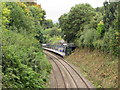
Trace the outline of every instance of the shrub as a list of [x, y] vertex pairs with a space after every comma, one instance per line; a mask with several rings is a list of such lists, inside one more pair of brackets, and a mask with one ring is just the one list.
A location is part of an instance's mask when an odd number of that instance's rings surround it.
[[3, 34], [3, 43], [2, 47], [3, 53], [2, 52], [3, 56], [2, 62], [3, 64], [3, 74], [4, 72], [3, 79], [3, 88], [36, 88], [45, 87], [45, 83], [46, 83], [48, 79], [48, 75], [51, 69], [51, 65], [49, 64], [42, 51], [40, 48], [38, 41], [32, 37], [28, 36], [26, 36], [16, 33], [12, 31], [3, 31], [2, 36]]
[[118, 31], [111, 28], [110, 28], [108, 32], [106, 32], [103, 40], [103, 47], [102, 48], [104, 51], [114, 55], [119, 56], [119, 45], [116, 44], [118, 44], [117, 35], [115, 35], [119, 32]]
[[99, 39], [100, 40], [97, 40], [93, 42], [93, 46], [97, 49], [101, 49], [103, 44], [103, 40]]
[[92, 47], [93, 46], [92, 43], [94, 39], [94, 35], [95, 31], [94, 29], [91, 29], [87, 30], [84, 34], [84, 39], [83, 44], [88, 47]]

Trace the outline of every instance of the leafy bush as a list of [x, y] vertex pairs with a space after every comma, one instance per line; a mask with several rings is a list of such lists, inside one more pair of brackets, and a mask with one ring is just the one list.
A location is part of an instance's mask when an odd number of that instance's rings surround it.
[[37, 35], [37, 31], [34, 30], [39, 27], [38, 23], [36, 26], [35, 23], [33, 20], [35, 18], [31, 16], [30, 17], [28, 8], [25, 4], [25, 3], [16, 2], [10, 3], [12, 2], [8, 2], [6, 3], [2, 3], [3, 7], [3, 10], [2, 21], [4, 21], [2, 25], [2, 31], [0, 32], [0, 36], [2, 36], [2, 42], [1, 46], [2, 50], [2, 68], [3, 74], [2, 87], [5, 88], [42, 88], [47, 87], [46, 84], [47, 82], [48, 84], [48, 78], [51, 68], [51, 66], [47, 60], [42, 50], [41, 45], [37, 39], [36, 40], [35, 35]]
[[75, 42], [75, 44], [79, 47], [83, 47], [84, 46], [83, 42], [84, 38], [84, 35], [81, 35], [81, 37], [76, 39]]
[[118, 31], [117, 30], [113, 30], [111, 27], [107, 33], [106, 31], [103, 41], [103, 45], [102, 49], [106, 52], [110, 53], [114, 55], [119, 56], [119, 49], [120, 51], [118, 43], [117, 36]]
[[46, 59], [42, 51], [42, 49], [40, 49], [38, 41], [32, 37], [27, 37], [20, 34], [16, 33], [12, 31], [3, 31], [2, 36], [3, 34], [3, 44], [2, 48], [3, 52], [3, 57], [2, 61], [3, 65], [2, 67], [4, 75], [3, 78], [3, 88], [37, 88], [45, 87], [45, 83], [46, 83], [48, 79], [48, 75], [50, 71], [51, 67], [51, 66]]
[[[95, 30], [93, 29], [88, 29], [90, 30], [83, 31], [81, 34], [80, 38], [79, 38], [75, 41], [77, 44], [79, 46], [92, 47], [93, 47], [93, 46], [92, 42], [93, 44]], [[77, 42], [78, 42], [79, 43], [77, 43]]]
[[84, 39], [83, 43], [85, 46], [92, 47], [92, 43], [94, 38], [94, 34], [95, 30], [91, 29], [89, 30], [87, 30], [84, 35]]
[[93, 42], [93, 46], [97, 49], [101, 49], [103, 45], [103, 40], [99, 39], [100, 40], [97, 40]]
[[103, 37], [105, 32], [105, 28], [103, 22], [101, 21], [102, 22], [98, 23], [97, 29], [97, 33], [96, 34], [101, 37], [98, 38], [102, 38]]

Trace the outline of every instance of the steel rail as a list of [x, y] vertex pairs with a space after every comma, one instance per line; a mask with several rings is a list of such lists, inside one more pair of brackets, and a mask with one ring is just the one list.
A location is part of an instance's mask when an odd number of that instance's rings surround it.
[[[59, 66], [52, 57], [51, 57], [47, 55], [50, 59], [53, 59], [51, 60], [55, 63], [59, 70], [61, 74], [62, 78], [63, 79], [65, 88], [66, 88], [66, 85], [64, 77], [61, 70]], [[57, 81], [57, 83], [58, 83], [58, 82]]]
[[[86, 86], [88, 89], [89, 90], [90, 90], [90, 89], [86, 82], [81, 76], [69, 63], [64, 60], [63, 59], [63, 58], [57, 55], [53, 56], [53, 55], [48, 54], [48, 56], [51, 56], [55, 58], [56, 60], [57, 58], [57, 62], [58, 60], [66, 69], [70, 75], [73, 79], [78, 89], [78, 87], [77, 83], [74, 78], [71, 74], [69, 70], [67, 68], [60, 60], [61, 60], [66, 63], [70, 68], [71, 66], [71, 68], [78, 76], [83, 82]], [[47, 52], [49, 52], [48, 49]], [[55, 56], [56, 56], [57, 57], [55, 57]]]

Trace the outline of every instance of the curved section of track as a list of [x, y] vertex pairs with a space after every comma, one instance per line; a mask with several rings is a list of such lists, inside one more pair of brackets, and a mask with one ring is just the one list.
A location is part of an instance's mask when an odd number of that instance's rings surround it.
[[52, 65], [53, 69], [51, 75], [51, 80], [50, 85], [51, 83], [51, 88], [85, 88], [89, 90], [94, 88], [92, 84], [84, 79], [81, 75], [72, 65], [67, 62], [63, 60], [64, 59], [56, 55], [55, 54], [48, 51], [44, 51], [44, 52], [48, 58], [50, 62]]

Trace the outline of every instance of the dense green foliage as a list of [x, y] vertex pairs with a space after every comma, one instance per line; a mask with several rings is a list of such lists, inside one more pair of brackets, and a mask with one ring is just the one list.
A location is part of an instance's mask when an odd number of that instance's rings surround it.
[[44, 18], [45, 12], [40, 8], [36, 5], [30, 5], [29, 3], [15, 2], [8, 2], [6, 3], [2, 3], [3, 8], [2, 13], [2, 31], [0, 34], [2, 37], [2, 61], [3, 81], [3, 88], [42, 88], [46, 87], [46, 83], [48, 82], [48, 77], [51, 69], [51, 65], [48, 62], [43, 52], [40, 44], [43, 38], [42, 31], [42, 24], [44, 20]]
[[53, 44], [58, 43], [61, 39], [62, 41], [61, 34], [61, 29], [57, 28], [58, 27], [54, 27], [52, 28], [51, 28], [44, 30], [44, 36], [46, 39], [46, 43], [50, 43]]
[[69, 12], [66, 14], [62, 15], [59, 19], [60, 26], [62, 30], [63, 36], [64, 39], [68, 42], [73, 42], [79, 47], [88, 47], [94, 49], [99, 49], [103, 51], [111, 54], [116, 56], [120, 56], [120, 48], [119, 41], [118, 41], [120, 37], [119, 28], [118, 26], [120, 26], [118, 22], [118, 3], [112, 3], [108, 4], [106, 1], [104, 4], [104, 7], [96, 8], [96, 9], [91, 7], [89, 4], [79, 4], [74, 7], [71, 8], [70, 12]]
[[38, 88], [45, 87], [45, 82], [46, 82], [48, 78], [48, 74], [50, 70], [50, 67], [48, 61], [46, 60], [44, 55], [42, 51], [39, 46], [39, 42], [35, 39], [31, 37], [27, 37], [23, 35], [15, 33], [11, 31], [3, 31], [3, 48], [2, 46], [3, 52], [3, 57], [2, 61], [3, 63], [3, 67], [2, 69], [4, 74], [3, 79], [3, 87], [16, 88]]
[[59, 43], [60, 40], [62, 40], [62, 36], [61, 38], [62, 35], [60, 27], [59, 29], [59, 24], [57, 23], [53, 23], [52, 20], [48, 19], [49, 20], [45, 20], [43, 27], [44, 27], [43, 35], [45, 39], [45, 43], [55, 44]]
[[94, 11], [93, 13], [94, 9], [88, 4], [83, 4], [79, 5], [75, 5], [77, 6], [71, 8], [70, 12], [67, 14], [62, 15], [59, 20], [60, 21], [60, 25], [62, 29], [65, 36], [65, 38], [64, 36], [65, 40], [69, 41], [67, 42], [72, 41], [70, 42], [74, 41], [74, 38], [75, 40], [77, 34], [76, 33], [76, 32], [83, 31], [84, 29], [84, 25], [89, 24], [91, 19], [93, 15], [95, 15]]
[[48, 20], [45, 20], [43, 24], [45, 30], [46, 29], [54, 27], [53, 21], [50, 19], [46, 19]]
[[120, 46], [119, 43], [120, 33], [119, 28], [120, 24], [118, 20], [118, 18], [120, 18], [118, 15], [119, 11], [118, 5], [119, 7], [120, 3], [112, 3], [108, 4], [106, 1], [104, 4], [105, 10], [105, 14], [103, 20], [105, 28], [105, 32], [103, 40], [103, 48], [102, 49], [107, 52], [108, 52], [117, 56], [120, 56], [120, 52], [119, 54], [120, 50]]

